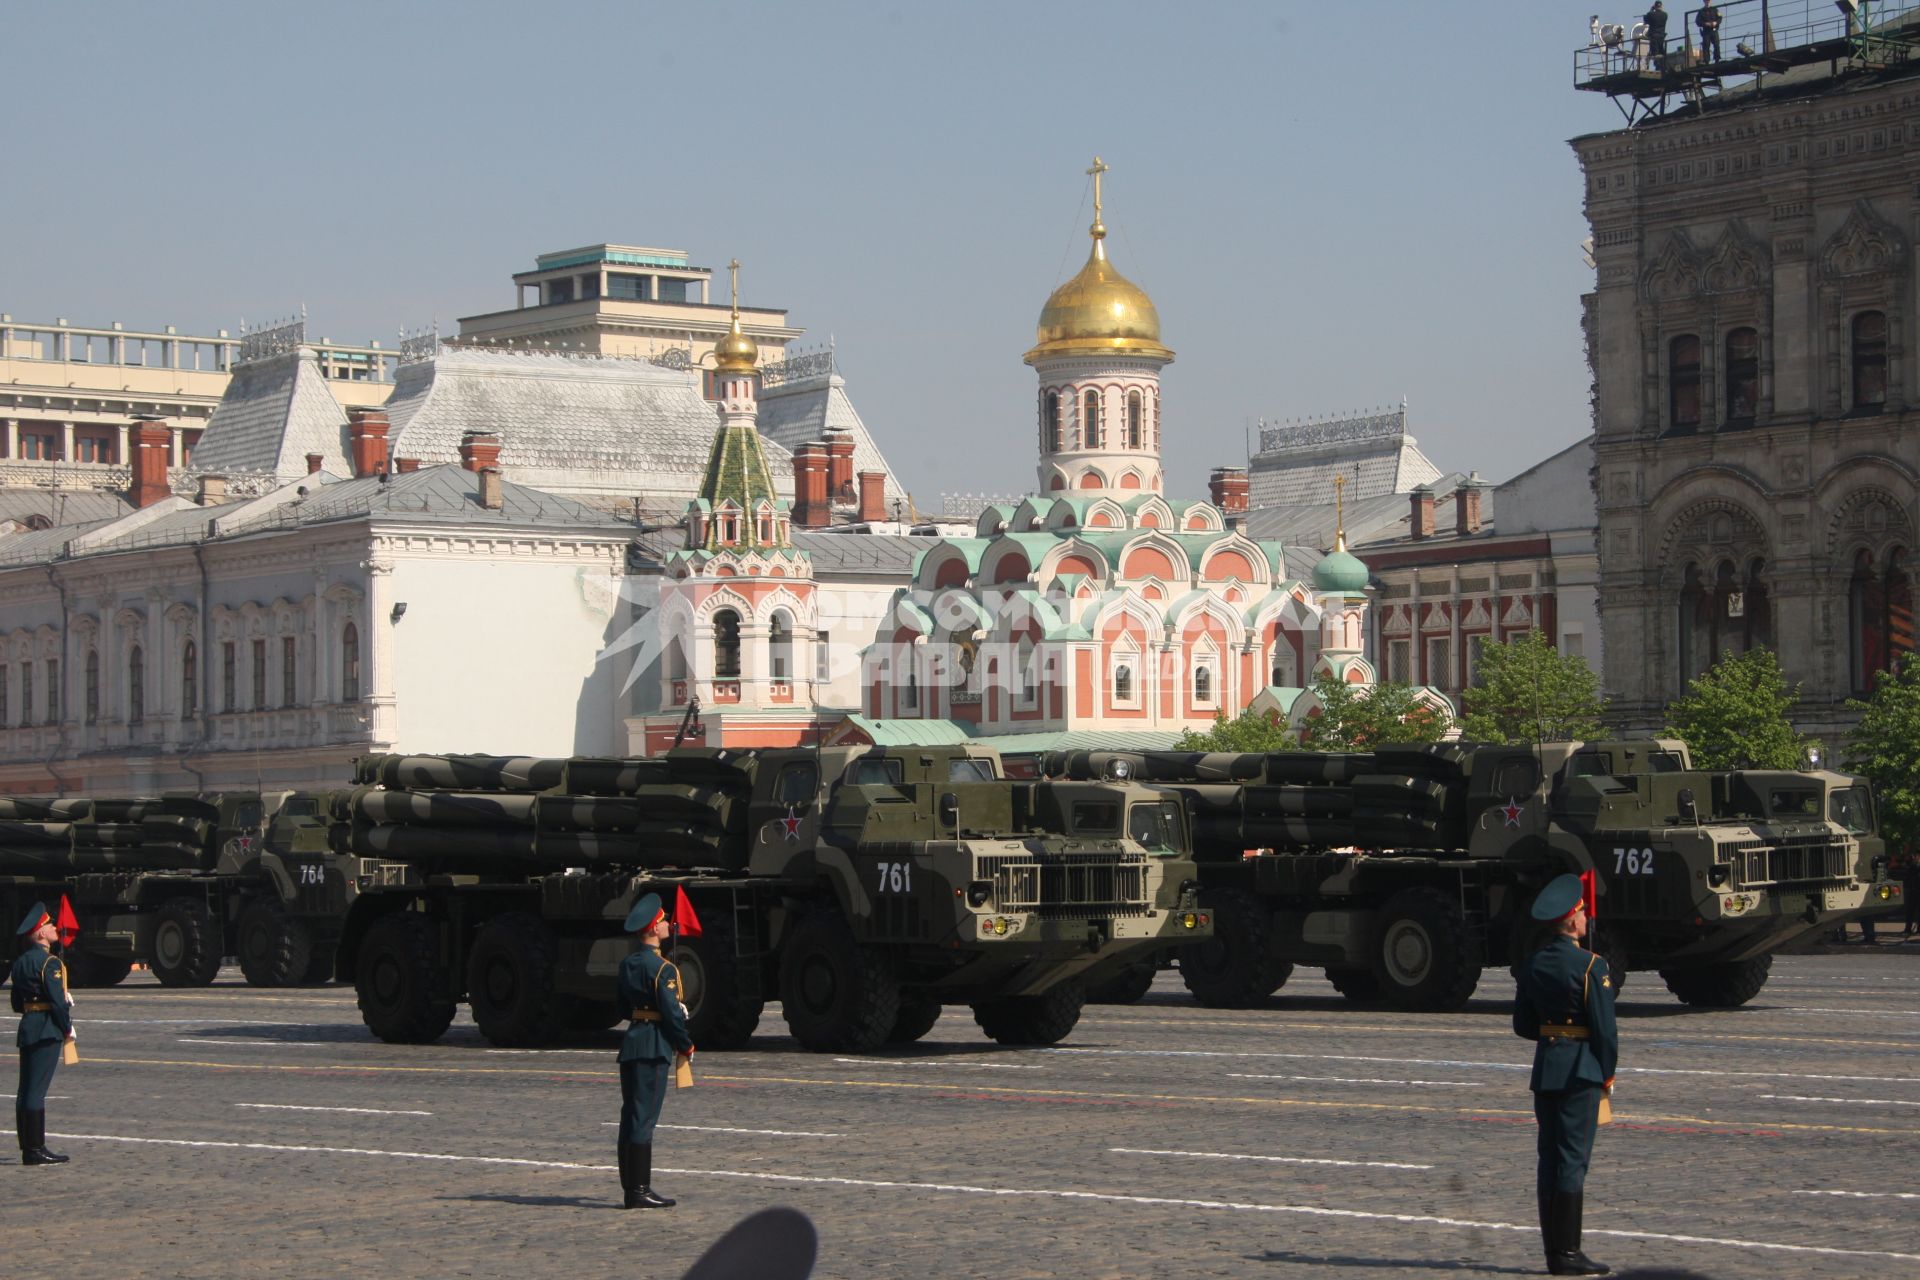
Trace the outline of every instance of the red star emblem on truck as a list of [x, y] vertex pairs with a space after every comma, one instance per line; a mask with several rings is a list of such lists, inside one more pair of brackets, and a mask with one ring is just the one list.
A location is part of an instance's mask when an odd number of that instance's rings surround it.
[[1518, 828], [1524, 811], [1520, 805], [1510, 798], [1508, 802], [1501, 810], [1506, 826], [1510, 828]]
[[787, 816], [777, 820], [782, 828], [788, 841], [797, 843], [801, 822], [796, 814], [795, 807], [790, 804]]

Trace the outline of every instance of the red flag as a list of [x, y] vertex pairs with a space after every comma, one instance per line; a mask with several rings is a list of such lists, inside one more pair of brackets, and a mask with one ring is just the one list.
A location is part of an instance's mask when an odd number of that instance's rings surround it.
[[1579, 873], [1582, 886], [1582, 898], [1590, 925], [1597, 916], [1597, 871], [1590, 870]]
[[56, 921], [58, 940], [62, 946], [70, 946], [77, 938], [80, 932], [79, 923], [67, 897], [63, 895], [60, 901]]
[[702, 936], [703, 930], [692, 905], [683, 888], [676, 885], [676, 895], [672, 912], [672, 923], [680, 936], [689, 938]]

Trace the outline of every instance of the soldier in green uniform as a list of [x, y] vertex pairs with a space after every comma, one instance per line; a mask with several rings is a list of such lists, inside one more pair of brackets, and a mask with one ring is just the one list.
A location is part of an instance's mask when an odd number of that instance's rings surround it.
[[1618, 1050], [1612, 983], [1606, 961], [1577, 945], [1588, 927], [1581, 881], [1574, 875], [1561, 875], [1544, 887], [1531, 909], [1533, 919], [1553, 924], [1548, 939], [1518, 967], [1513, 1023], [1516, 1034], [1537, 1044], [1531, 1079], [1538, 1129], [1537, 1195], [1548, 1269], [1552, 1275], [1605, 1275], [1611, 1270], [1582, 1253], [1583, 1186], [1598, 1125], [1601, 1100], [1614, 1081]]
[[14, 963], [10, 972], [12, 1009], [21, 1015], [16, 1037], [20, 1060], [15, 1119], [23, 1166], [65, 1164], [69, 1158], [46, 1149], [45, 1099], [60, 1058], [62, 1043], [73, 1034], [63, 963], [48, 950], [59, 934], [43, 903], [35, 903], [17, 930], [16, 935], [27, 939], [26, 948]]
[[676, 1053], [693, 1054], [694, 1046], [688, 1035], [678, 969], [661, 955], [659, 948], [670, 929], [659, 895], [647, 894], [636, 903], [625, 922], [626, 931], [639, 933], [642, 944], [623, 961], [617, 979], [618, 995], [632, 1018], [618, 1055], [622, 1097], [618, 1143], [620, 1173], [626, 1209], [670, 1207], [677, 1201], [659, 1195], [651, 1187], [652, 1140], [669, 1081], [669, 1064]]

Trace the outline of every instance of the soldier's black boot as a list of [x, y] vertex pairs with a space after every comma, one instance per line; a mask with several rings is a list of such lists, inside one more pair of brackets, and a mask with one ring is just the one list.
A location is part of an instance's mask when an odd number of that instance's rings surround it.
[[650, 1186], [651, 1175], [652, 1143], [644, 1143], [633, 1146], [638, 1193], [637, 1203], [632, 1195], [629, 1196], [629, 1207], [650, 1208], [672, 1207], [676, 1204], [676, 1200], [659, 1195]]
[[1548, 1211], [1552, 1227], [1548, 1235], [1548, 1271], [1555, 1276], [1589, 1276], [1610, 1274], [1610, 1268], [1587, 1257], [1581, 1250], [1583, 1207], [1583, 1193], [1554, 1192]]
[[623, 1141], [618, 1144], [618, 1154], [620, 1182], [623, 1194], [623, 1209], [632, 1209], [645, 1207], [640, 1198], [640, 1185], [634, 1177], [635, 1158], [633, 1145]]
[[22, 1159], [23, 1165], [50, 1165], [68, 1163], [69, 1157], [49, 1151], [45, 1145], [45, 1110], [26, 1111], [22, 1132], [27, 1135], [26, 1141], [31, 1141], [31, 1149], [25, 1150]]

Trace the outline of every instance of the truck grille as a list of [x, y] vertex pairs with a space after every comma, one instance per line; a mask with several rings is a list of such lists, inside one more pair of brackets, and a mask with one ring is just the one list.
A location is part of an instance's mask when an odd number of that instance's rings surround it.
[[1725, 847], [1723, 851], [1733, 870], [1734, 888], [1750, 888], [1797, 883], [1851, 880], [1853, 850], [1850, 842], [1825, 836], [1790, 837], [1774, 845], [1759, 841], [1740, 841]]
[[1059, 855], [1043, 860], [1019, 856], [981, 855], [978, 860], [978, 878], [992, 880], [996, 910], [1031, 912], [1046, 916], [1108, 916], [1142, 914], [1149, 908], [1148, 883], [1149, 860], [1141, 854], [1080, 853]]

